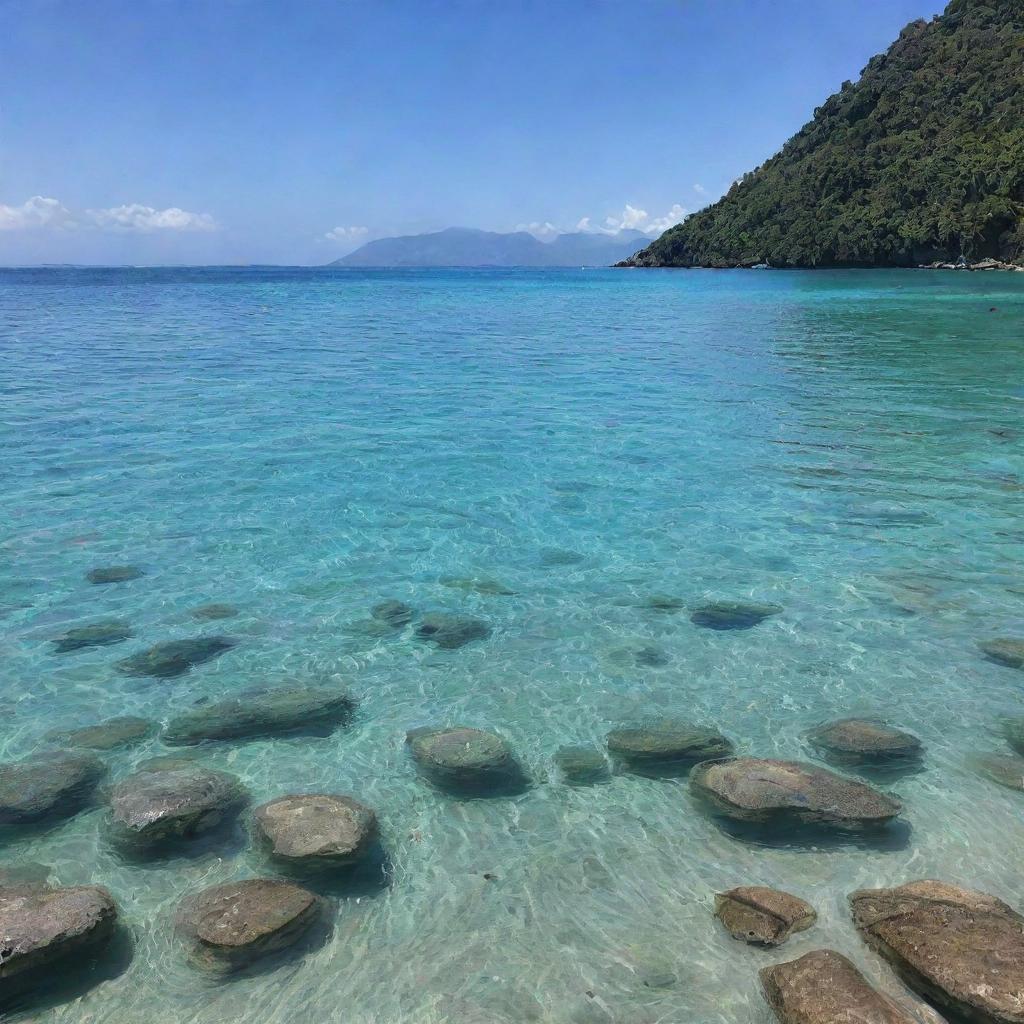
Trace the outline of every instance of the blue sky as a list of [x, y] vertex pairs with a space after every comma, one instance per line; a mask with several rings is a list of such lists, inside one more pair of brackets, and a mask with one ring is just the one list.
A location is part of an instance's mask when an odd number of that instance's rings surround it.
[[450, 0], [0, 0], [0, 263], [324, 263], [370, 238], [461, 225], [508, 231], [523, 225], [657, 228], [719, 196], [734, 178], [764, 160], [810, 117], [815, 106], [892, 41], [906, 22], [938, 13], [944, 5], [936, 0]]

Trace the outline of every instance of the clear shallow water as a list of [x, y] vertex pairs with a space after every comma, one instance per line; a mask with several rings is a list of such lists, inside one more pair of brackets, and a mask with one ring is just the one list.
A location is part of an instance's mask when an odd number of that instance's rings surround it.
[[[242, 776], [256, 802], [303, 789], [348, 792], [379, 810], [391, 882], [342, 894], [328, 942], [278, 969], [216, 985], [188, 968], [170, 931], [175, 903], [194, 888], [266, 870], [245, 841], [145, 866], [120, 860], [106, 841], [101, 808], [49, 829], [5, 833], [3, 862], [41, 861], [61, 884], [105, 883], [116, 895], [135, 950], [128, 968], [68, 1001], [25, 1008], [22, 1019], [69, 1022], [291, 1021], [630, 1024], [767, 1021], [755, 973], [774, 957], [730, 940], [711, 917], [712, 893], [737, 884], [775, 884], [810, 899], [822, 918], [775, 959], [827, 945], [848, 953], [885, 988], [897, 984], [854, 936], [843, 901], [853, 888], [933, 876], [978, 886], [1023, 906], [1024, 797], [977, 777], [963, 763], [970, 752], [1004, 749], [994, 730], [1000, 714], [1024, 713], [1024, 674], [982, 659], [976, 640], [1024, 633], [1024, 283], [1019, 276], [914, 273], [86, 271], [0, 271], [0, 751], [9, 758], [38, 750], [43, 732], [131, 712], [161, 721], [203, 699], [286, 681], [345, 682], [361, 702], [355, 724], [326, 738], [279, 739], [203, 748], [204, 761]], [[605, 786], [572, 789], [560, 782], [551, 758], [562, 743], [599, 743], [613, 724], [670, 712], [718, 725], [743, 752], [813, 759], [803, 733], [825, 717], [873, 712], [917, 733], [927, 745], [926, 770], [885, 784], [904, 800], [909, 831], [880, 844], [760, 845], [727, 835], [692, 802], [685, 782], [618, 774]], [[430, 788], [414, 773], [403, 743], [406, 728], [439, 721], [495, 728], [512, 742], [538, 785], [518, 798], [459, 802]], [[492, 637], [456, 651], [345, 631], [385, 597], [487, 618]], [[124, 678], [111, 665], [154, 641], [225, 632], [241, 641], [231, 652], [172, 681]], [[640, 606], [650, 594], [779, 602], [785, 613], [747, 632], [714, 632]], [[128, 619], [137, 637], [120, 645], [55, 656], [50, 640], [69, 627], [105, 617]], [[124, 562], [144, 568], [143, 579], [107, 588], [85, 582], [89, 568]], [[156, 740], [105, 756], [115, 779], [164, 747]], [[491, 597], [444, 586], [446, 576], [496, 579], [515, 594]], [[188, 610], [211, 600], [240, 606], [236, 619], [196, 625]], [[667, 968], [677, 980], [663, 989], [644, 984]]]

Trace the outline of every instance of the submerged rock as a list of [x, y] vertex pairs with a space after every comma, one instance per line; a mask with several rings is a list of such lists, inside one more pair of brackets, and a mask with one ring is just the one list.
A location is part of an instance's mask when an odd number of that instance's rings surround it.
[[133, 637], [133, 632], [126, 622], [118, 620], [102, 620], [86, 626], [71, 628], [53, 641], [56, 653], [68, 653], [92, 647], [112, 645]]
[[555, 762], [566, 782], [572, 785], [586, 785], [607, 780], [610, 775], [605, 755], [595, 746], [567, 745], [559, 748], [555, 755]]
[[692, 611], [690, 619], [695, 625], [716, 630], [745, 630], [755, 627], [768, 618], [782, 613], [783, 608], [776, 604], [766, 604], [732, 601], [717, 601], [702, 605]]
[[236, 641], [226, 636], [207, 636], [159, 643], [146, 650], [117, 662], [116, 667], [120, 673], [131, 676], [149, 676], [168, 678], [183, 674], [196, 665], [212, 659], [236, 646]]
[[[114, 932], [118, 910], [107, 889], [97, 886], [52, 888], [42, 885], [33, 887], [0, 888], [0, 982], [73, 955], [93, 955], [106, 944]], [[41, 979], [45, 984], [53, 979], [48, 976]]]
[[992, 754], [990, 755], [980, 755], [972, 759], [970, 763], [975, 770], [990, 780], [1008, 788], [1024, 792], [1024, 758], [1012, 755]]
[[822, 725], [809, 734], [810, 742], [836, 763], [851, 765], [887, 764], [896, 761], [912, 761], [920, 758], [922, 748], [919, 738], [874, 719], [849, 718]]
[[149, 736], [153, 730], [152, 723], [142, 718], [134, 716], [121, 716], [94, 725], [68, 730], [56, 730], [46, 734], [45, 739], [62, 745], [86, 748], [96, 750], [108, 750], [136, 744]]
[[373, 810], [350, 797], [330, 794], [287, 795], [262, 805], [254, 811], [254, 821], [259, 834], [270, 846], [272, 855], [290, 861], [347, 865], [362, 858], [376, 839], [378, 830], [376, 814]]
[[769, 824], [825, 824], [847, 828], [878, 826], [888, 823], [900, 813], [901, 807], [898, 802], [863, 783], [848, 779], [813, 765], [796, 762], [744, 757], [737, 757], [700, 764], [691, 772], [690, 783], [695, 794], [706, 799], [720, 813], [735, 820]]
[[286, 948], [296, 942], [317, 920], [321, 907], [320, 898], [302, 887], [281, 880], [260, 878], [216, 885], [184, 899], [178, 908], [177, 923], [179, 930], [194, 942], [193, 958], [198, 965], [221, 971], [228, 971], [244, 967], [259, 958]]
[[1003, 724], [1003, 733], [1010, 746], [1020, 755], [1024, 756], [1024, 718], [1006, 720]]
[[1019, 669], [1024, 668], [1024, 639], [1012, 638], [997, 638], [979, 642], [978, 646], [988, 659], [1004, 666]]
[[145, 575], [143, 571], [137, 567], [128, 565], [112, 566], [94, 568], [88, 572], [86, 578], [91, 584], [111, 584], [131, 581], [140, 578]]
[[567, 566], [580, 564], [585, 560], [585, 556], [578, 552], [564, 549], [552, 548], [542, 549], [540, 556], [540, 565], [547, 567]]
[[419, 639], [435, 643], [439, 649], [457, 649], [475, 640], [486, 638], [490, 633], [490, 626], [482, 620], [467, 615], [435, 612], [425, 614], [416, 629], [416, 635]]
[[923, 879], [890, 889], [860, 890], [849, 898], [856, 927], [867, 943], [890, 962], [913, 990], [972, 1021], [1017, 1024], [1024, 1022], [1024, 918], [994, 896], [939, 881]]
[[52, 869], [46, 865], [35, 862], [22, 862], [13, 864], [0, 864], [0, 889], [5, 890], [22, 889], [27, 891], [45, 888], [52, 873]]
[[648, 597], [642, 603], [642, 607], [657, 612], [669, 614], [673, 614], [684, 609], [687, 604], [681, 599], [666, 595], [656, 594]]
[[447, 587], [467, 592], [471, 592], [486, 596], [513, 596], [515, 592], [499, 582], [489, 578], [462, 578], [444, 577], [440, 582]]
[[763, 968], [759, 974], [764, 995], [780, 1024], [906, 1024], [943, 1024], [942, 1019], [926, 1006], [904, 1006], [873, 988], [851, 961], [834, 950], [822, 949], [808, 953], [796, 960]]
[[191, 612], [191, 617], [199, 621], [215, 621], [237, 616], [240, 610], [233, 605], [224, 603], [211, 603], [194, 608]]
[[194, 764], [180, 767], [142, 769], [125, 778], [114, 787], [111, 798], [113, 832], [119, 840], [142, 846], [173, 840], [190, 839], [215, 829], [235, 817], [247, 799], [246, 791], [236, 776]]
[[164, 743], [175, 745], [187, 745], [209, 740], [232, 740], [293, 733], [326, 733], [349, 721], [354, 709], [354, 701], [347, 692], [327, 689], [321, 687], [297, 686], [263, 691], [243, 697], [232, 698], [198, 707], [171, 720], [163, 734]]
[[424, 774], [432, 781], [445, 788], [468, 791], [509, 790], [523, 788], [525, 779], [508, 743], [500, 735], [458, 725], [447, 728], [423, 728], [410, 731], [407, 738], [413, 757]]
[[715, 914], [734, 938], [756, 945], [777, 946], [785, 942], [792, 933], [808, 929], [817, 921], [817, 915], [813, 908], [802, 899], [782, 891], [760, 886], [743, 886], [715, 896]]
[[389, 599], [375, 605], [371, 610], [371, 618], [394, 629], [399, 629], [409, 624], [415, 615], [415, 608], [401, 601], [393, 599]]
[[713, 729], [679, 719], [664, 718], [636, 725], [619, 727], [609, 732], [607, 738], [608, 749], [612, 754], [632, 767], [646, 768], [683, 762], [696, 763], [733, 754], [733, 744]]
[[0, 824], [22, 824], [53, 818], [61, 818], [73, 816], [88, 803], [105, 770], [103, 763], [93, 755], [62, 752], [45, 752], [21, 760], [0, 765]]
[[622, 668], [659, 668], [668, 665], [671, 660], [667, 652], [662, 648], [653, 644], [636, 644], [612, 649], [607, 655], [610, 662]]

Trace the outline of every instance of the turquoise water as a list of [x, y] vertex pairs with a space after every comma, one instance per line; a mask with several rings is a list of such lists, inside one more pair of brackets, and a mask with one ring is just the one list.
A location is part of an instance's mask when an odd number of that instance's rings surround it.
[[[288, 1021], [629, 1024], [767, 1021], [755, 971], [822, 945], [848, 952], [884, 988], [898, 984], [854, 936], [843, 901], [851, 889], [932, 876], [980, 887], [1023, 906], [1024, 796], [977, 777], [964, 759], [999, 749], [998, 717], [1024, 711], [1024, 673], [983, 659], [977, 640], [1024, 633], [1024, 274], [429, 271], [0, 271], [0, 752], [8, 758], [39, 750], [44, 732], [130, 712], [160, 722], [200, 700], [285, 682], [345, 683], [360, 702], [354, 724], [329, 735], [203, 747], [203, 761], [241, 776], [256, 803], [292, 791], [351, 793], [379, 810], [389, 877], [338, 894], [332, 935], [320, 946], [271, 970], [216, 983], [189, 968], [171, 931], [175, 905], [187, 891], [267, 870], [244, 838], [181, 859], [128, 863], [107, 842], [102, 806], [50, 828], [4, 832], [3, 863], [43, 862], [60, 884], [105, 883], [116, 896], [133, 949], [130, 963], [76, 992], [22, 1006], [13, 1016], [51, 1023]], [[884, 842], [759, 843], [725, 832], [692, 801], [685, 781], [617, 773], [605, 786], [567, 787], [551, 763], [562, 743], [599, 743], [614, 724], [671, 712], [716, 725], [746, 753], [814, 759], [803, 735], [823, 718], [875, 713], [923, 738], [925, 771], [880, 783], [904, 800], [907, 827]], [[438, 721], [493, 728], [510, 740], [536, 785], [518, 797], [460, 801], [430, 788], [414, 771], [403, 743], [406, 729]], [[821, 920], [774, 955], [733, 942], [711, 917], [712, 893], [739, 884], [774, 884], [810, 899]], [[454, 651], [348, 629], [385, 597], [486, 618], [491, 637]], [[126, 678], [111, 665], [151, 643], [207, 633], [236, 637], [236, 648], [174, 680]], [[785, 612], [746, 632], [717, 632], [642, 606], [651, 594], [778, 602]], [[51, 640], [69, 627], [104, 618], [127, 619], [136, 637], [118, 645], [55, 656]], [[105, 756], [114, 779], [165, 748], [155, 740]], [[94, 566], [137, 564], [144, 577], [104, 588], [84, 580]], [[238, 605], [237, 618], [196, 624], [189, 609], [213, 601]], [[448, 577], [494, 579], [513, 594], [484, 594], [444, 585]]]

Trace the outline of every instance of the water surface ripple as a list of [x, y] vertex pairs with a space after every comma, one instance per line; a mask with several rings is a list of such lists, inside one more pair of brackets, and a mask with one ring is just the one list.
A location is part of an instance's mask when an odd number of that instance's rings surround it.
[[[1000, 749], [999, 717], [1024, 711], [1024, 673], [984, 659], [976, 641], [1024, 634], [1024, 274], [251, 270], [0, 271], [0, 751], [6, 760], [44, 748], [43, 733], [130, 713], [161, 723], [201, 702], [281, 683], [347, 685], [360, 702], [352, 725], [329, 734], [202, 747], [203, 762], [241, 777], [256, 803], [293, 791], [347, 792], [379, 811], [387, 875], [337, 890], [332, 933], [299, 958], [225, 982], [203, 977], [187, 964], [171, 930], [175, 906], [185, 892], [268, 870], [243, 830], [181, 858], [127, 859], [110, 842], [102, 807], [50, 827], [4, 831], [3, 863], [41, 862], [61, 884], [104, 883], [117, 896], [131, 947], [129, 964], [78, 990], [15, 1008], [14, 1019], [89, 1024], [344, 1021], [348, 1024], [614, 1024], [767, 1022], [755, 975], [773, 957], [731, 940], [711, 917], [713, 893], [742, 883], [782, 886], [816, 906], [819, 925], [791, 939], [781, 960], [824, 945], [844, 951], [890, 992], [899, 984], [855, 937], [844, 902], [851, 889], [932, 876], [979, 887], [1023, 908], [1024, 797], [974, 774], [969, 756]], [[828, 717], [878, 714], [924, 740], [924, 771], [878, 783], [904, 801], [907, 827], [883, 842], [759, 842], [721, 828], [692, 800], [685, 780], [617, 773], [603, 785], [567, 787], [552, 762], [562, 744], [601, 744], [611, 726], [665, 713], [717, 726], [744, 753], [815, 760], [804, 733]], [[495, 729], [510, 741], [535, 784], [520, 796], [455, 800], [420, 779], [403, 745], [406, 729], [438, 722]], [[359, 625], [386, 598], [487, 620], [491, 636], [451, 651], [415, 640], [414, 625], [380, 636]], [[210, 634], [229, 634], [238, 645], [184, 674], [165, 678], [124, 676], [113, 665], [153, 643]], [[746, 631], [699, 629], [686, 609], [711, 598], [778, 603], [785, 611]], [[123, 620], [135, 635], [119, 643], [54, 654], [54, 637], [97, 620]], [[103, 755], [115, 780], [166, 748], [155, 738]], [[92, 585], [85, 573], [106, 565], [137, 565], [145, 575], [120, 584]], [[213, 602], [237, 605], [237, 617], [197, 622], [191, 610]], [[679, 598], [681, 611], [646, 608], [652, 594]]]

